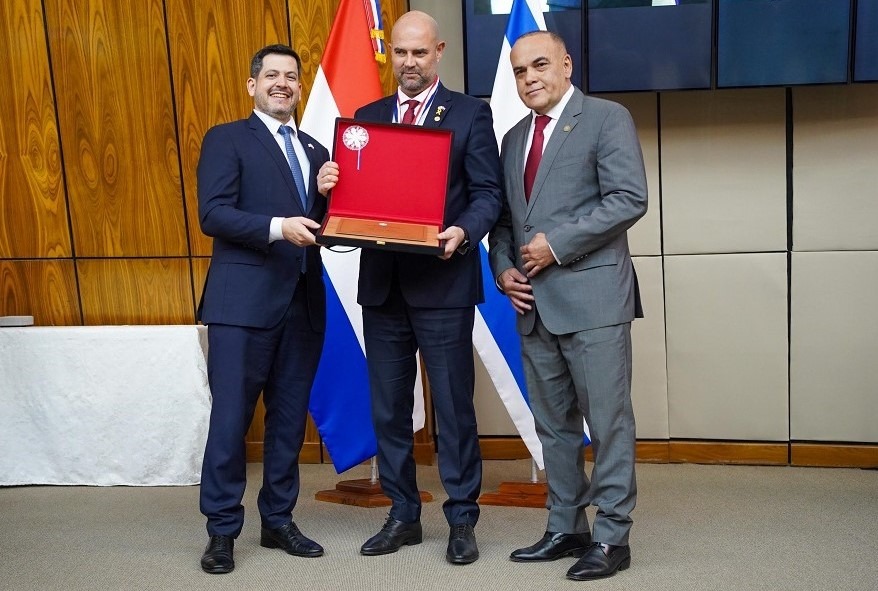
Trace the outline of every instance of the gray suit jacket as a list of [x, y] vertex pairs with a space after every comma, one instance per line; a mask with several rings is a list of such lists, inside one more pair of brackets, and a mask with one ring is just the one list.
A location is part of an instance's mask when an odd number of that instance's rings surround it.
[[[585, 95], [577, 87], [560, 117], [544, 150], [529, 202], [524, 197], [523, 175], [526, 144], [531, 118], [528, 114], [504, 136], [501, 152], [505, 182], [505, 204], [501, 217], [489, 236], [490, 261], [494, 278], [513, 265], [524, 273], [519, 248], [540, 232], [544, 232], [560, 264], [546, 268], [531, 280], [537, 310], [545, 327], [554, 334], [564, 334], [629, 322], [642, 314], [636, 277], [630, 257], [626, 232], [647, 211], [647, 187], [640, 145], [630, 113], [619, 104]], [[528, 334], [533, 330], [535, 314], [531, 312], [517, 317], [517, 328], [520, 334]]]

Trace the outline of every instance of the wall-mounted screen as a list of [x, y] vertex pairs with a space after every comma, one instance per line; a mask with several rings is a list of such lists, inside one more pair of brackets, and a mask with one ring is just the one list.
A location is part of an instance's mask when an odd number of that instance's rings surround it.
[[848, 58], [850, 38], [851, 8], [850, 0], [718, 0], [717, 37], [717, 87], [767, 86], [827, 83], [845, 83], [848, 78]]
[[[466, 93], [474, 96], [489, 97], [492, 91], [503, 37], [506, 27], [512, 0], [464, 0], [464, 30], [466, 59], [465, 74]], [[580, 4], [580, 0], [542, 0], [547, 28], [563, 37], [573, 61], [573, 83], [581, 87], [582, 83], [582, 57], [583, 53], [582, 26], [582, 10], [575, 7]]]
[[588, 66], [588, 92], [687, 89], [703, 89], [711, 87], [711, 65], [713, 9], [711, 0], [588, 0], [587, 26]]
[[878, 81], [878, 0], [858, 0], [857, 7], [854, 58], [853, 81]]

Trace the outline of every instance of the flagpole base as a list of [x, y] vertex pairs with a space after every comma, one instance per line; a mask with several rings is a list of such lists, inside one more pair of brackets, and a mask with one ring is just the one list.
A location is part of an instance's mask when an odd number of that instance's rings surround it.
[[[319, 491], [315, 495], [315, 500], [362, 507], [382, 507], [389, 506], [393, 503], [383, 492], [379, 483], [367, 478], [337, 482], [335, 489]], [[429, 492], [420, 491], [421, 502], [430, 502], [434, 499]]]
[[483, 505], [521, 507], [546, 508], [547, 485], [543, 482], [502, 482], [496, 492], [483, 493], [479, 499], [479, 503]]

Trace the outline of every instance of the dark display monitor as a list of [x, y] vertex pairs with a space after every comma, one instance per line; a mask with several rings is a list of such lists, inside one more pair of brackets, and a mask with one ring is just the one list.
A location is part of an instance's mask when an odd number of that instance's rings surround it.
[[[489, 0], [464, 0], [465, 76], [466, 93], [474, 96], [489, 97], [492, 91], [498, 64], [501, 46], [508, 19], [508, 8], [512, 2], [493, 2]], [[544, 12], [547, 29], [560, 35], [566, 43], [568, 52], [573, 60], [573, 83], [581, 87], [583, 59], [582, 10], [565, 6], [579, 4], [579, 0], [559, 0], [555, 2], [548, 2], [549, 11]]]
[[717, 87], [735, 87], [833, 83], [845, 83], [848, 78], [848, 58], [850, 40], [851, 0], [718, 0], [717, 37]]
[[711, 87], [711, 62], [713, 9], [711, 0], [679, 0], [675, 4], [642, 0], [588, 0], [587, 22], [588, 70], [588, 92], [689, 89], [705, 89]]
[[878, 81], [878, 0], [858, 0], [857, 6], [853, 78], [855, 82], [872, 81]]

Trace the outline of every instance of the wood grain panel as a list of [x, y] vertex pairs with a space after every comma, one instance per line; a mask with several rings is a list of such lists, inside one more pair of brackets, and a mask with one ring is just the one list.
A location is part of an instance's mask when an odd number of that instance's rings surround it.
[[202, 294], [207, 277], [210, 261], [210, 257], [193, 257], [191, 260], [192, 267], [193, 287], [193, 301], [197, 311], [197, 307], [201, 299]]
[[285, 0], [267, 0], [244, 2], [228, 2], [224, 0], [167, 0], [167, 15], [176, 110], [179, 127], [182, 168], [191, 251], [193, 255], [210, 255], [212, 241], [199, 230], [196, 169], [204, 134], [212, 125], [248, 117], [253, 107], [253, 102], [246, 89], [250, 60], [258, 49], [272, 43], [289, 43]]
[[62, 179], [59, 137], [55, 114], [55, 102], [52, 90], [41, 0], [9, 0], [0, 4], [0, 55], [4, 56], [8, 83], [0, 96], [0, 191], [0, 258], [71, 257], [71, 248], [66, 199]]
[[84, 321], [84, 325], [163, 324], [194, 324], [194, 316], [189, 261], [184, 258], [165, 258], [161, 259], [81, 259], [76, 262], [78, 270]]
[[75, 248], [77, 256], [149, 256], [188, 255], [179, 164], [162, 0], [45, 0], [57, 100]]
[[878, 445], [872, 444], [833, 444], [811, 443], [791, 443], [791, 464], [796, 466], [865, 468], [874, 469], [878, 468]]
[[73, 260], [18, 261], [0, 260], [0, 316], [16, 315], [30, 315], [34, 317], [34, 324], [40, 326], [64, 326], [81, 325]]
[[788, 465], [789, 444], [784, 443], [728, 442], [698, 441], [671, 441], [669, 449], [669, 461], [676, 463], [728, 464], [757, 465]]
[[[298, 109], [298, 118], [301, 118], [321, 60], [334, 16], [340, 0], [319, 0], [311, 2], [301, 2], [297, 0], [288, 0], [292, 35], [293, 46], [302, 58], [302, 70], [303, 96]], [[406, 0], [382, 0], [382, 19], [386, 38], [388, 42], [392, 23], [408, 9]], [[389, 60], [385, 63], [378, 65], [385, 95], [395, 92], [397, 86]]]

